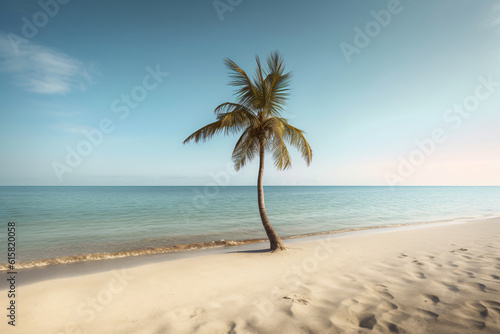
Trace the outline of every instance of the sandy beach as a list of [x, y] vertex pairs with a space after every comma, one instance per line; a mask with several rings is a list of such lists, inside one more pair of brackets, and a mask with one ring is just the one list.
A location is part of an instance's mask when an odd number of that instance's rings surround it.
[[0, 158], [0, 334], [500, 334], [500, 0], [256, 1], [233, 0], [175, 1], [135, 1], [3, 0], [0, 6]]
[[[292, 241], [285, 252], [273, 254], [257, 250], [202, 256], [130, 267], [123, 269], [109, 261], [110, 270], [72, 277], [54, 278], [18, 286], [16, 327], [9, 326], [4, 318], [0, 326], [1, 333], [500, 333], [500, 219], [494, 218], [440, 226], [429, 225], [409, 230], [374, 231], [312, 241]], [[8, 291], [1, 290], [2, 300]]]

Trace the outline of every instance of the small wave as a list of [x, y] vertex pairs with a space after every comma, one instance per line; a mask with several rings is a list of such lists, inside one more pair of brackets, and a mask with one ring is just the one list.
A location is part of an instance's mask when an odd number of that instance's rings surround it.
[[[193, 250], [206, 249], [218, 247], [237, 246], [266, 241], [265, 239], [247, 239], [249, 240], [233, 241], [227, 241], [223, 240], [199, 243], [173, 245], [166, 247], [159, 247], [126, 251], [107, 253], [101, 253], [87, 254], [35, 260], [27, 262], [20, 262], [15, 264], [15, 269], [27, 269], [52, 265], [76, 263], [81, 262], [104, 260], [146, 255], [151, 255]], [[0, 264], [0, 271], [9, 271], [9, 264], [5, 263]]]

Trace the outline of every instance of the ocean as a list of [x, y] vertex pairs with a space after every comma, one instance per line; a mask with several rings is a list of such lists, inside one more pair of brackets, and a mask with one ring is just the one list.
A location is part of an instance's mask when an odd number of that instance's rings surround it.
[[[193, 248], [206, 248], [218, 245], [237, 244], [229, 242], [266, 238], [260, 219], [257, 202], [256, 186], [219, 187], [215, 186], [185, 187], [127, 187], [0, 187], [0, 242], [6, 250], [8, 222], [16, 222], [17, 268], [27, 268], [52, 264], [175, 251]], [[265, 190], [265, 203], [271, 223], [282, 237], [324, 232], [393, 225], [461, 220], [500, 215], [500, 187], [352, 187], [330, 186], [267, 186]], [[7, 255], [0, 257], [0, 269], [6, 269]]]

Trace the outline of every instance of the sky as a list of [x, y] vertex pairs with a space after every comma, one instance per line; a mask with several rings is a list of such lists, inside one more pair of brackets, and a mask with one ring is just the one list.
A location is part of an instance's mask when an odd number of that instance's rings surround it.
[[265, 58], [277, 49], [284, 57], [287, 70], [292, 71], [291, 93], [284, 115], [292, 125], [304, 130], [313, 151], [313, 160], [309, 168], [292, 147], [292, 169], [276, 171], [267, 158], [264, 185], [500, 185], [500, 5], [498, 1], [426, 0], [375, 1], [327, 0], [296, 1], [292, 0], [198, 0], [186, 1], [5, 0], [0, 3], [0, 185], [256, 185], [258, 166], [256, 160], [236, 173], [231, 164], [231, 153], [237, 140], [236, 136], [219, 136], [205, 143], [182, 145], [183, 140], [194, 131], [215, 120], [213, 110], [219, 103], [235, 101], [223, 59], [230, 58], [250, 74], [255, 71], [255, 55]]

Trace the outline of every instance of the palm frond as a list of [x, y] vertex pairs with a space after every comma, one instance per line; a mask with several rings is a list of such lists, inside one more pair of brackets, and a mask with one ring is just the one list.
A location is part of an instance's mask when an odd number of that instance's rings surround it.
[[283, 140], [283, 132], [277, 132], [271, 134], [266, 143], [266, 149], [271, 151], [274, 165], [278, 170], [284, 170], [292, 167], [291, 163], [291, 159], [288, 150], [284, 141]]
[[261, 65], [260, 59], [257, 55], [255, 56], [257, 67], [254, 77], [254, 85], [256, 88], [257, 93], [255, 96], [255, 102], [254, 106], [258, 111], [259, 113], [263, 112], [266, 104], [267, 94], [267, 86], [265, 80], [265, 74]]
[[[230, 134], [234, 134], [248, 127], [254, 127], [258, 122], [257, 118], [249, 109], [237, 104], [226, 103], [228, 104], [223, 104], [216, 108], [217, 121], [210, 124], [198, 130], [188, 137], [183, 143], [185, 144], [192, 140], [196, 143], [201, 140], [205, 141], [217, 134], [222, 132], [226, 135]], [[232, 110], [228, 112], [221, 112], [224, 110]]]
[[256, 129], [248, 127], [243, 133], [236, 144], [232, 154], [232, 158], [236, 171], [240, 170], [244, 165], [258, 155], [259, 151], [259, 144], [258, 139], [256, 135]]
[[211, 138], [215, 135], [223, 131], [222, 120], [217, 121], [209, 124], [196, 131], [184, 140], [183, 144], [185, 144], [191, 141], [193, 139], [196, 144], [200, 141], [206, 142], [205, 141]]
[[289, 86], [292, 74], [290, 72], [284, 73], [285, 68], [284, 61], [280, 54], [276, 51], [269, 56], [267, 60], [267, 68], [268, 74], [266, 78], [267, 85], [269, 90], [266, 102], [266, 109], [270, 116], [279, 116], [279, 113], [283, 110], [289, 95]]
[[231, 80], [230, 85], [237, 87], [235, 94], [238, 100], [246, 105], [253, 105], [257, 91], [252, 82], [244, 70], [243, 70], [233, 61], [225, 57], [224, 61], [225, 65], [229, 68], [231, 72], [230, 76]]
[[308, 166], [309, 166], [312, 160], [312, 151], [309, 144], [306, 139], [303, 131], [288, 124], [287, 120], [283, 118], [275, 118], [283, 124], [283, 138], [287, 141], [293, 146], [297, 148], [301, 154], [303, 159], [305, 160]]
[[220, 114], [235, 111], [240, 111], [240, 110], [245, 113], [248, 117], [250, 119], [257, 119], [256, 116], [255, 112], [248, 106], [239, 103], [235, 103], [227, 102], [221, 104], [215, 108], [214, 113], [217, 117]]
[[255, 115], [245, 110], [240, 109], [234, 110], [230, 112], [222, 113], [218, 114], [217, 117], [218, 120], [221, 121], [221, 126], [223, 127], [225, 135], [232, 133], [236, 133], [245, 128], [255, 126], [258, 121]]

